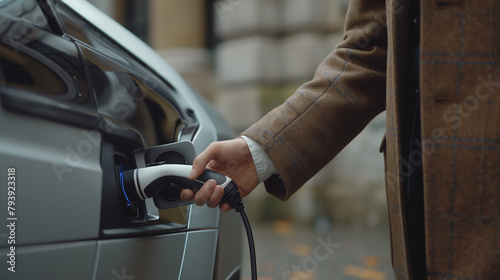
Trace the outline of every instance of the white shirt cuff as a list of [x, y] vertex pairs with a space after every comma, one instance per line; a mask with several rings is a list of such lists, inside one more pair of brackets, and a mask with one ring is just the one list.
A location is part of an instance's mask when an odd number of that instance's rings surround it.
[[255, 166], [256, 166], [259, 182], [263, 182], [273, 175], [278, 173], [274, 165], [270, 159], [264, 151], [264, 147], [255, 141], [250, 138], [246, 136], [241, 136], [246, 142], [248, 146], [252, 156]]

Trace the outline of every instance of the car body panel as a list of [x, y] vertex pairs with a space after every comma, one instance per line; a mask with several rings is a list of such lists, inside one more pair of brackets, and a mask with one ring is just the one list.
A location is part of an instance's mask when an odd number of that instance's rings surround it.
[[136, 277], [133, 279], [180, 279], [179, 274], [181, 267], [183, 258], [187, 233], [177, 233], [175, 234], [163, 235], [130, 239], [130, 238], [106, 240], [98, 241], [98, 251], [96, 259], [96, 270], [94, 279], [111, 279], [117, 275], [132, 277]]
[[[85, 279], [98, 279], [93, 277], [94, 261], [97, 248], [97, 241], [81, 241], [77, 242], [70, 242], [29, 246], [21, 246], [16, 249], [17, 263], [15, 267], [15, 272], [7, 271], [5, 264], [0, 271], [0, 279], [13, 280], [40, 279], [70, 279], [74, 280]], [[8, 248], [0, 248], [0, 253], [2, 257], [10, 253]], [[111, 277], [103, 279], [113, 279]]]
[[200, 230], [198, 231], [192, 231], [187, 233], [187, 240], [186, 244], [184, 262], [182, 267], [180, 279], [198, 279], [209, 278], [213, 273], [215, 259], [210, 260], [209, 256], [213, 256], [216, 252], [217, 237], [218, 233], [216, 230]]
[[[16, 168], [16, 193], [15, 216], [19, 218], [16, 229], [16, 244], [21, 245], [93, 239], [99, 237], [99, 226], [102, 180], [102, 171], [100, 167], [100, 145], [86, 137], [91, 133], [87, 130], [28, 116], [6, 112], [0, 109], [0, 127], [4, 133], [0, 133], [0, 152], [2, 159], [0, 163], [0, 168], [5, 171], [9, 168]], [[0, 206], [6, 216], [7, 208], [7, 199], [1, 199]], [[100, 140], [100, 134], [93, 134], [94, 139]]]

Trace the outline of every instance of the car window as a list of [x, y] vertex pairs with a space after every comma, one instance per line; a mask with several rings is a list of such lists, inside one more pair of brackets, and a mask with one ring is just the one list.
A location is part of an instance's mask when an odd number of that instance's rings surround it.
[[[28, 21], [24, 18], [18, 18], [11, 16], [18, 13], [11, 13], [11, 15], [1, 14], [2, 22], [0, 29], [1, 34], [0, 39], [0, 86], [4, 86], [50, 97], [60, 101], [67, 101], [88, 107], [93, 106], [89, 93], [83, 67], [80, 61], [78, 51], [74, 43], [58, 36]], [[19, 1], [19, 3], [29, 3], [32, 1]]]
[[18, 18], [30, 23], [29, 25], [25, 25], [23, 29], [19, 30], [22, 33], [30, 33], [30, 25], [34, 25], [49, 30], [50, 28], [48, 23], [41, 9], [36, 0], [0, 0], [0, 26], [5, 28], [5, 24], [8, 24], [8, 21], [3, 21], [8, 19], [4, 17], [7, 16]]
[[143, 76], [147, 77], [146, 83], [151, 87], [159, 94], [168, 99], [175, 93], [175, 89], [166, 81], [160, 78], [154, 73], [146, 68], [141, 62], [124, 50], [117, 44], [100, 31], [96, 29], [90, 24], [84, 20], [77, 14], [64, 5], [56, 2], [56, 9], [67, 30], [69, 35], [95, 49], [101, 53], [129, 68], [134, 69], [138, 72], [141, 72]]
[[64, 24], [69, 35], [88, 45], [93, 47], [106, 55], [127, 65], [131, 65], [129, 61], [125, 59], [128, 55], [114, 44], [102, 34], [93, 28], [69, 9], [63, 5], [56, 3], [56, 9], [60, 17]]
[[95, 93], [95, 97], [98, 110], [100, 114], [110, 117], [119, 122], [123, 122], [131, 126], [142, 134], [150, 146], [168, 143], [176, 141], [182, 125], [182, 121], [177, 111], [168, 101], [163, 98], [145, 82], [146, 77], [135, 71], [126, 67], [86, 46], [81, 46], [84, 60], [89, 70], [91, 84]]

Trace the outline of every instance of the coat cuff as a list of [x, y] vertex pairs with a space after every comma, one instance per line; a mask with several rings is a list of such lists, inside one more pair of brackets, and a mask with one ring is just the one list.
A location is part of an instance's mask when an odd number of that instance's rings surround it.
[[272, 162], [265, 152], [264, 149], [260, 144], [248, 137], [243, 135], [242, 137], [245, 141], [250, 151], [256, 168], [259, 181], [259, 183], [265, 181], [274, 174], [278, 174], [277, 170]]

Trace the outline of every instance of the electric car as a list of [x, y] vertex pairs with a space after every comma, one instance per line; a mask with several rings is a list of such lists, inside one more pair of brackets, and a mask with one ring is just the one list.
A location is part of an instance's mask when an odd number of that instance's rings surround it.
[[220, 115], [192, 90], [173, 69], [147, 45], [86, 1], [78, 0], [0, 0], [0, 174], [0, 211], [3, 223], [0, 227], [0, 279], [190, 279], [239, 279], [241, 247], [241, 221], [236, 213], [220, 213], [218, 209], [183, 204], [179, 199], [180, 186], [174, 184], [161, 196], [169, 209], [158, 209], [153, 199], [131, 202], [120, 183], [122, 171], [163, 163], [189, 164], [211, 142], [230, 138], [234, 136]]

